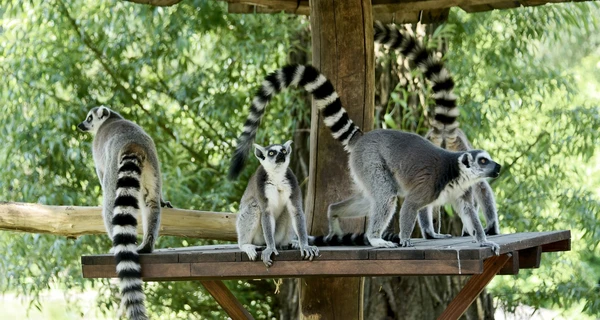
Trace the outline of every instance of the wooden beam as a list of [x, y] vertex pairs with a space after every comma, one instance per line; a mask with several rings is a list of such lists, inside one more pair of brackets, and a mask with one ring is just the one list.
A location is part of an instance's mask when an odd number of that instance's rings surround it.
[[571, 249], [571, 245], [570, 230], [569, 233], [569, 238], [551, 243], [543, 245], [542, 247], [542, 251], [545, 252], [553, 252], [566, 251], [570, 251]]
[[519, 261], [519, 267], [524, 269], [529, 268], [540, 268], [542, 250], [542, 246], [536, 246], [536, 247], [520, 250], [518, 259]]
[[502, 268], [498, 273], [500, 275], [516, 275], [519, 273], [520, 267], [520, 258], [519, 251], [514, 251], [513, 250], [512, 255]]
[[510, 258], [511, 253], [498, 256], [494, 256], [485, 260], [483, 268], [483, 273], [472, 276], [463, 288], [447, 307], [444, 311], [438, 318], [438, 320], [454, 320], [460, 318], [472, 303], [494, 277], [502, 268]]
[[[371, 0], [312, 0], [310, 4], [310, 15], [312, 38], [313, 64], [330, 79], [337, 91], [343, 104], [352, 120], [365, 131], [371, 130], [373, 126], [374, 108], [374, 58], [373, 25]], [[348, 198], [352, 192], [352, 183], [347, 168], [347, 155], [340, 143], [333, 138], [330, 131], [324, 124], [315, 104], [313, 103], [311, 120], [309, 180], [306, 197], [306, 213], [309, 232], [314, 235], [328, 233], [327, 212], [328, 204]], [[333, 278], [307, 279], [301, 282], [300, 291], [300, 319], [363, 319], [363, 279], [356, 277], [352, 278]], [[364, 230], [364, 218], [343, 222], [342, 227], [347, 232]]]
[[[106, 234], [101, 212], [101, 207], [59, 206], [9, 202], [0, 202], [0, 230], [50, 234], [69, 237], [75, 237], [90, 234]], [[178, 236], [220, 240], [236, 241], [235, 221], [236, 215], [231, 213], [188, 210], [179, 209], [163, 208], [161, 222], [160, 235]], [[141, 232], [141, 222], [137, 232]]]
[[250, 313], [246, 310], [225, 285], [222, 281], [214, 280], [205, 280], [200, 282], [215, 299], [227, 314], [234, 320], [244, 320], [248, 319], [252, 320], [254, 319]]

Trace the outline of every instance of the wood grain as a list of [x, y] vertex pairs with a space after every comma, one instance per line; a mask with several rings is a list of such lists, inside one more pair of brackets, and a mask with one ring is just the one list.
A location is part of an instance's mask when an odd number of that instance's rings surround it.
[[254, 319], [250, 313], [246, 310], [225, 285], [222, 281], [212, 280], [205, 280], [200, 282], [215, 299], [227, 314], [234, 320], [244, 320], [248, 319], [252, 320]]
[[503, 255], [491, 257], [484, 262], [483, 273], [472, 276], [463, 288], [438, 318], [438, 320], [452, 320], [459, 319], [460, 317], [467, 309], [477, 297], [485, 287], [502, 268], [510, 258], [511, 254], [503, 254]]
[[[313, 65], [330, 79], [351, 119], [365, 132], [373, 128], [374, 106], [374, 50], [371, 0], [310, 0], [310, 15], [312, 38]], [[305, 206], [309, 234], [323, 234], [328, 231], [327, 208], [329, 204], [345, 199], [351, 195], [352, 183], [347, 168], [348, 158], [340, 143], [333, 138], [329, 129], [324, 125], [316, 106], [313, 101], [311, 120], [309, 175]], [[300, 319], [363, 319], [363, 279], [355, 277], [346, 279], [334, 278], [308, 279], [300, 283]], [[341, 224], [344, 231], [351, 232], [364, 230], [364, 218], [348, 219]], [[327, 261], [332, 265], [338, 261]]]
[[[51, 234], [69, 237], [76, 237], [89, 234], [106, 234], [100, 207], [64, 206], [52, 206], [36, 204], [9, 202], [0, 202], [0, 230], [6, 230], [23, 232]], [[178, 236], [219, 240], [237, 241], [237, 237], [235, 229], [235, 214], [222, 212], [213, 212], [163, 208], [160, 231], [160, 235]], [[141, 222], [137, 231], [141, 234]]]

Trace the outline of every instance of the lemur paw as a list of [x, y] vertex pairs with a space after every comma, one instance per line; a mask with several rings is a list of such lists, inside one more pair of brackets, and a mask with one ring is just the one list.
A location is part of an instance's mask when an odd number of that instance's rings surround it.
[[152, 243], [148, 242], [149, 243], [142, 243], [139, 247], [138, 245], [137, 252], [140, 253], [152, 253], [153, 249], [153, 247]]
[[272, 259], [271, 261], [271, 256], [272, 254], [279, 255], [278, 251], [274, 248], [266, 248], [266, 249], [262, 251], [262, 260], [264, 264], [268, 267], [270, 267], [273, 263]]
[[493, 253], [498, 256], [500, 253], [500, 246], [497, 244], [493, 242], [489, 241], [484, 241], [480, 243], [481, 248], [482, 247], [490, 247]]
[[401, 239], [399, 244], [401, 248], [402, 247], [413, 247], [414, 245], [412, 243], [410, 238], [408, 239]]
[[452, 238], [452, 235], [448, 234], [435, 233], [429, 234], [431, 233], [426, 233], [425, 235], [425, 239], [443, 239]]
[[256, 248], [257, 248], [255, 245], [251, 244], [245, 244], [240, 246], [240, 250], [244, 251], [248, 256], [249, 260], [253, 261], [256, 260], [257, 255]]
[[393, 248], [397, 247], [397, 244], [393, 242], [384, 240], [381, 238], [375, 238], [371, 239], [369, 238], [368, 240], [371, 246], [376, 247]]
[[291, 240], [291, 245], [292, 249], [300, 249], [301, 247], [298, 240], [294, 239], [295, 240]]
[[170, 201], [164, 201], [162, 198], [160, 201], [160, 206], [163, 208], [167, 207], [168, 208], [174, 208]]
[[319, 251], [317, 247], [315, 246], [311, 246], [305, 245], [307, 246], [300, 246], [299, 248], [301, 256], [304, 259], [309, 259], [311, 262], [314, 258], [314, 257], [319, 255]]

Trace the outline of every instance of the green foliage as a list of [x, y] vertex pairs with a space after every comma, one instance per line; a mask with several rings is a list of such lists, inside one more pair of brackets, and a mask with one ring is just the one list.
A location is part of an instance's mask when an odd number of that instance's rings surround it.
[[[295, 45], [294, 35], [307, 25], [306, 19], [287, 15], [226, 15], [223, 3], [210, 0], [184, 1], [175, 7], [157, 8], [113, 0], [103, 2], [58, 0], [10, 1], [0, 8], [0, 100], [3, 107], [0, 117], [0, 200], [65, 205], [99, 205], [101, 191], [93, 169], [89, 136], [75, 130], [91, 106], [107, 103], [146, 129], [156, 141], [163, 170], [165, 198], [181, 208], [234, 211], [251, 170], [246, 170], [237, 184], [224, 180], [230, 155], [253, 92], [266, 73], [285, 63], [288, 50]], [[595, 4], [583, 3], [468, 14], [453, 9], [448, 24], [437, 32], [449, 39], [448, 67], [456, 75], [462, 126], [476, 147], [487, 149], [504, 167], [501, 177], [494, 182], [503, 232], [573, 229], [573, 252], [544, 255], [541, 269], [522, 272], [519, 277], [497, 279], [492, 292], [510, 307], [523, 303], [539, 307], [582, 308], [590, 316], [600, 315], [600, 270], [598, 185], [596, 144], [599, 130], [598, 108], [600, 83], [598, 37], [600, 11]], [[99, 309], [112, 313], [116, 306], [111, 296], [117, 288], [108, 281], [82, 280], [79, 258], [82, 254], [105, 253], [111, 245], [105, 236], [85, 236], [75, 239], [31, 234], [0, 232], [0, 249], [4, 254], [0, 262], [0, 289], [31, 297], [32, 306], [40, 309], [39, 295], [51, 288], [72, 291], [94, 290], [100, 292]], [[146, 290], [152, 312], [165, 319], [226, 317], [197, 282], [148, 283]], [[288, 92], [271, 103], [263, 121], [270, 129], [259, 131], [258, 142], [263, 144], [288, 140], [298, 120], [289, 114], [308, 114], [298, 95]], [[233, 281], [226, 283], [258, 319], [276, 318], [277, 307], [271, 281]], [[425, 132], [424, 111], [412, 108], [406, 91], [393, 94], [378, 126]], [[161, 237], [158, 247], [175, 247], [212, 243], [193, 239]]]

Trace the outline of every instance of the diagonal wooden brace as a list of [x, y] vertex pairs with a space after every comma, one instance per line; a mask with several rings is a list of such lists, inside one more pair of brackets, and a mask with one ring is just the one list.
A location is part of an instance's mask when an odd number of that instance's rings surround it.
[[214, 298], [228, 315], [234, 320], [255, 320], [252, 316], [241, 304], [224, 284], [222, 281], [216, 280], [214, 281], [204, 280], [200, 282]]
[[494, 256], [489, 258], [484, 261], [483, 270], [482, 274], [473, 275], [458, 294], [452, 301], [438, 318], [438, 320], [452, 320], [460, 318], [468, 308], [493, 278], [502, 268], [513, 255], [509, 253], [498, 256]]

